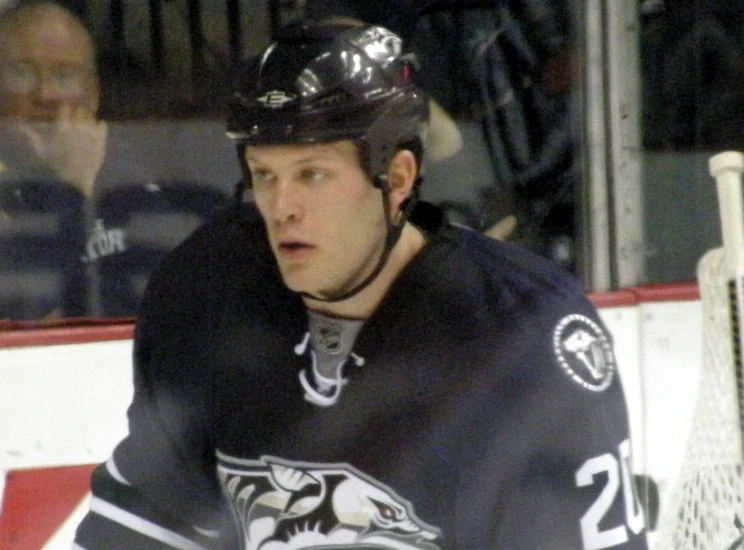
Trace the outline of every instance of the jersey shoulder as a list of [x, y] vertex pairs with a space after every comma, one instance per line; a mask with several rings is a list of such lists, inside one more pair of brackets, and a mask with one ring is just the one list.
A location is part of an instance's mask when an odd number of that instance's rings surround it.
[[470, 230], [458, 228], [459, 244], [472, 269], [480, 275], [484, 303], [490, 304], [491, 317], [499, 320], [493, 327], [500, 340], [507, 342], [520, 363], [527, 360], [537, 372], [547, 372], [570, 384], [574, 389], [587, 390], [592, 394], [601, 394], [617, 382], [617, 368], [611, 335], [586, 293], [573, 275], [549, 261], [523, 248], [494, 240]]
[[240, 275], [256, 277], [261, 274], [266, 278], [275, 277], [277, 272], [260, 217], [253, 203], [246, 203], [238, 207], [229, 207], [217, 213], [207, 222], [186, 239], [166, 256], [151, 276], [149, 286], [158, 289], [175, 285], [180, 287], [201, 286], [200, 290], [209, 290], [206, 286], [213, 285], [215, 291], [224, 285], [219, 281], [229, 281]]
[[248, 308], [258, 300], [263, 304], [286, 301], [288, 292], [282, 283], [264, 232], [263, 224], [253, 204], [246, 204], [239, 207], [231, 207], [217, 214], [167, 255], [151, 274], [138, 314], [138, 332], [147, 332], [162, 340], [167, 335], [194, 335], [195, 339], [221, 322], [225, 309], [239, 303]]
[[493, 296], [503, 307], [516, 306], [523, 308], [528, 305], [541, 305], [555, 312], [577, 310], [593, 312], [594, 310], [578, 280], [574, 275], [545, 258], [540, 256], [521, 246], [495, 240], [467, 228], [455, 227], [459, 249], [465, 260], [484, 282]]

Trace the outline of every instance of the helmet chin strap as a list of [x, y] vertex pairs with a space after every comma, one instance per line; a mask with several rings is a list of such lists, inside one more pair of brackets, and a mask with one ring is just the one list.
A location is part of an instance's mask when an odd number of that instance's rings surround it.
[[[401, 211], [400, 219], [397, 223], [393, 223], [388, 202], [389, 194], [389, 188], [386, 176], [375, 176], [374, 185], [381, 189], [387, 232], [384, 247], [376, 266], [368, 276], [357, 285], [346, 291], [328, 296], [323, 297], [305, 292], [299, 292], [300, 296], [327, 303], [331, 303], [345, 300], [359, 293], [375, 280], [386, 264], [391, 252], [401, 235], [403, 228], [416, 201], [416, 194], [415, 190]], [[416, 190], [416, 184], [412, 188]]]

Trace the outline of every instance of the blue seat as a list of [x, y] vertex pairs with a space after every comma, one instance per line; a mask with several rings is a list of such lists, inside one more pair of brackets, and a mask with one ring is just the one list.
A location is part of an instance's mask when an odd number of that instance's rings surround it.
[[79, 256], [85, 237], [83, 211], [84, 197], [76, 188], [59, 181], [0, 182], [0, 318], [15, 320], [36, 320], [49, 316], [77, 317], [84, 314], [86, 305], [86, 291], [85, 274], [79, 260]]
[[165, 255], [181, 242], [218, 210], [229, 204], [229, 196], [224, 192], [200, 183], [167, 181], [154, 184], [119, 187], [104, 194], [98, 203], [97, 212], [106, 227], [122, 231], [124, 250], [98, 259], [102, 310], [105, 316], [135, 316], [151, 272]]

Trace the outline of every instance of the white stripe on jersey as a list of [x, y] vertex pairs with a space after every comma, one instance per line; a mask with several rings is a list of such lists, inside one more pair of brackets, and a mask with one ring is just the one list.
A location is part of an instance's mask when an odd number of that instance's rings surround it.
[[125, 485], [132, 486], [124, 477], [117, 468], [112, 455], [105, 464], [106, 469], [111, 476], [117, 481]]
[[204, 547], [180, 535], [113, 505], [97, 497], [92, 497], [90, 510], [102, 516], [131, 530], [147, 536], [153, 539], [181, 550], [206, 550]]
[[219, 531], [203, 529], [195, 526], [193, 526], [194, 530], [195, 530], [202, 535], [208, 538], [218, 538], [220, 537], [220, 533]]

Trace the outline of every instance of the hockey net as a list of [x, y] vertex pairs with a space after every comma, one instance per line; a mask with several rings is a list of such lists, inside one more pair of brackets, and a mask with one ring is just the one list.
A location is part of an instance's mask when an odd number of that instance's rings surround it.
[[652, 550], [727, 550], [744, 549], [744, 463], [742, 452], [738, 386], [740, 378], [736, 371], [739, 353], [737, 339], [730, 336], [738, 329], [739, 317], [730, 306], [731, 292], [736, 292], [736, 287], [729, 279], [723, 248], [709, 251], [699, 260], [697, 276], [700, 288], [703, 313], [704, 362], [700, 376], [695, 412], [685, 454], [676, 483], [672, 487], [666, 503], [662, 502], [659, 528]]

